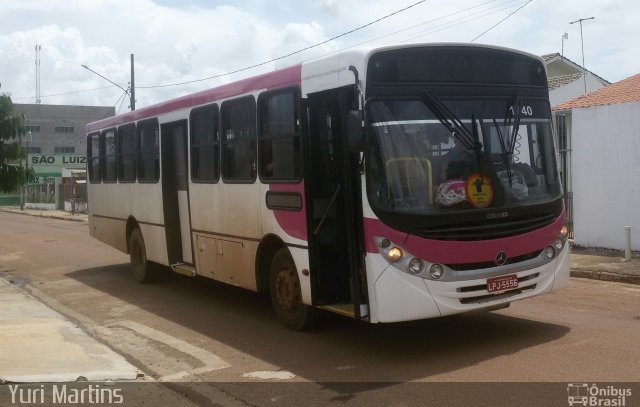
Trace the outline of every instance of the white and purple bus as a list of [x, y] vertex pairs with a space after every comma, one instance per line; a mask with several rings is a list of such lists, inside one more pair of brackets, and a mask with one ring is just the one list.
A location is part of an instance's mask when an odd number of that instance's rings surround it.
[[292, 329], [305, 329], [318, 307], [374, 323], [414, 320], [509, 306], [510, 302], [565, 288], [569, 282], [569, 261], [563, 195], [558, 175], [545, 68], [541, 58], [511, 49], [463, 44], [422, 44], [346, 51], [88, 124], [89, 219], [90, 235], [130, 255], [134, 277], [140, 282], [151, 281], [159, 264], [190, 276], [201, 276], [270, 295], [278, 321]]

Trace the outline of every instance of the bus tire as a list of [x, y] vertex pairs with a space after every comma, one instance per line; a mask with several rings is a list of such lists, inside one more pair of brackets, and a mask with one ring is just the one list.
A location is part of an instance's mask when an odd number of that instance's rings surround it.
[[132, 274], [136, 281], [142, 284], [152, 282], [154, 279], [154, 264], [147, 259], [146, 253], [146, 249], [142, 233], [140, 228], [136, 227], [131, 233], [129, 240], [129, 247], [130, 261], [132, 270]]
[[270, 292], [272, 305], [277, 318], [280, 323], [287, 328], [298, 331], [302, 331], [311, 327], [314, 319], [315, 313], [313, 308], [307, 305], [303, 304], [300, 283], [296, 267], [294, 262], [288, 249], [282, 248], [276, 252], [273, 258], [270, 269]]

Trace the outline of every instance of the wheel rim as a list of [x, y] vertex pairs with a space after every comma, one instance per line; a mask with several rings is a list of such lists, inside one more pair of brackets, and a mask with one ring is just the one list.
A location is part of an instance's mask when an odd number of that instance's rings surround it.
[[276, 301], [279, 307], [285, 311], [293, 313], [298, 309], [300, 302], [300, 286], [295, 269], [289, 263], [283, 263], [280, 268], [275, 280], [275, 287]]

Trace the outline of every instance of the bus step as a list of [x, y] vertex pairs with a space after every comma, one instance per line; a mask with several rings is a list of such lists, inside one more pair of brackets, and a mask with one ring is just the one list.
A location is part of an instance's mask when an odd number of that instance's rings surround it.
[[317, 306], [318, 308], [333, 312], [341, 315], [350, 317], [355, 319], [354, 304], [332, 304], [330, 305]]
[[170, 266], [171, 270], [174, 272], [191, 277], [195, 277], [196, 276], [196, 272], [195, 268], [191, 265], [186, 264], [182, 263], [178, 263]]

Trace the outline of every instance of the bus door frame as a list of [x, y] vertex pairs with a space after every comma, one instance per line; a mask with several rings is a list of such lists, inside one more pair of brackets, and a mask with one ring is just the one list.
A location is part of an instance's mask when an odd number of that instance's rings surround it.
[[[318, 168], [313, 168], [311, 155], [322, 154], [316, 149], [320, 141], [313, 138], [328, 136], [324, 134], [319, 134], [320, 130], [310, 128], [329, 113], [336, 113], [338, 131], [332, 134], [333, 153], [336, 160], [336, 171], [339, 175], [332, 181], [336, 181], [339, 187], [324, 196], [330, 201], [335, 200], [336, 210], [343, 212], [339, 216], [344, 220], [337, 231], [346, 247], [341, 248], [341, 253], [346, 255], [348, 259], [342, 259], [341, 268], [348, 270], [348, 289], [353, 308], [353, 316], [359, 319], [367, 318], [369, 314], [368, 294], [364, 260], [363, 217], [361, 186], [361, 175], [359, 165], [359, 155], [351, 152], [347, 135], [349, 111], [356, 96], [354, 85], [341, 88], [309, 94], [303, 101], [303, 110], [306, 115], [307, 130], [303, 146], [305, 157], [305, 186], [306, 192], [308, 236], [312, 301], [314, 305], [332, 306], [326, 292], [322, 292], [320, 280], [327, 271], [319, 268], [320, 257], [324, 254], [317, 235], [318, 221], [318, 210], [323, 208], [315, 208], [314, 198], [320, 185], [313, 185], [326, 180], [317, 177]], [[324, 104], [334, 104], [333, 108], [320, 107]], [[322, 169], [327, 176], [326, 169]]]
[[161, 152], [161, 170], [163, 209], [167, 250], [167, 254], [169, 265], [182, 264], [194, 265], [193, 243], [191, 233], [191, 219], [189, 207], [189, 177], [188, 154], [188, 120], [179, 120], [160, 124]]

